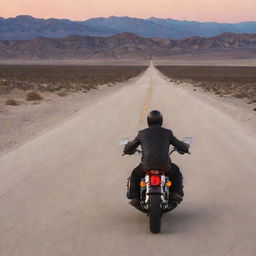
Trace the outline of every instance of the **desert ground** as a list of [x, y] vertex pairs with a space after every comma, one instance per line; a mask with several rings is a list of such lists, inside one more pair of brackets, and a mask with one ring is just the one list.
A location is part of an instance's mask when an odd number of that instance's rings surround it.
[[[214, 56], [212, 55], [197, 55], [186, 54], [182, 55], [177, 55], [172, 57], [164, 58], [157, 58], [153, 57], [154, 64], [155, 66], [162, 65], [168, 65], [172, 66], [176, 65], [183, 66], [236, 66], [256, 66], [256, 58], [253, 56], [250, 58], [245, 57], [237, 58], [237, 55], [233, 58], [227, 55]], [[63, 65], [84, 65], [91, 66], [100, 65], [98, 66], [107, 65], [114, 66], [118, 65], [125, 66], [145, 66], [149, 65], [150, 61], [149, 59], [125, 59], [123, 58], [119, 60], [100, 59], [90, 60], [79, 60], [75, 59], [73, 60], [70, 59], [66, 60], [55, 60], [57, 59], [49, 60], [31, 60], [24, 59], [16, 60], [0, 60], [0, 65]]]
[[198, 87], [201, 87], [203, 90], [212, 92], [221, 97], [229, 97], [248, 100], [247, 101], [248, 104], [256, 103], [256, 67], [234, 66], [157, 66], [160, 72], [171, 79], [169, 80], [179, 84], [182, 82], [187, 82], [194, 85], [194, 91], [196, 91]]
[[[252, 109], [256, 103], [248, 104], [244, 100], [228, 97], [221, 97], [203, 89], [194, 90], [194, 86], [187, 82], [171, 81], [152, 65], [142, 75], [122, 85], [90, 91], [82, 96], [78, 93], [47, 102], [29, 106], [29, 108], [42, 107], [50, 102], [62, 105], [71, 104], [78, 97], [82, 97], [78, 107], [70, 106], [68, 118], [60, 117], [61, 121], [33, 136], [16, 147], [3, 150], [0, 159], [0, 254], [5, 256], [14, 255], [63, 255], [136, 255], [165, 255], [174, 254], [179, 256], [208, 255], [254, 256], [256, 250], [255, 241], [256, 235], [255, 214], [256, 201], [254, 197], [256, 175], [255, 170], [256, 144], [255, 113]], [[185, 198], [183, 203], [174, 211], [164, 216], [162, 222], [162, 234], [152, 235], [148, 229], [148, 217], [128, 205], [125, 195], [126, 178], [139, 160], [139, 156], [121, 157], [122, 150], [118, 145], [119, 139], [124, 137], [133, 138], [138, 130], [146, 127], [146, 113], [152, 109], [158, 109], [164, 114], [164, 126], [172, 129], [177, 138], [191, 136], [195, 139], [191, 147], [192, 156], [175, 154], [172, 159], [181, 169], [185, 178]], [[36, 109], [37, 114], [42, 110]], [[10, 115], [13, 110], [8, 110]]]
[[239, 58], [236, 57], [232, 58], [226, 55], [224, 56], [217, 56], [213, 57], [212, 55], [210, 56], [205, 56], [195, 55], [197, 56], [189, 55], [179, 55], [171, 58], [165, 59], [158, 59], [154, 60], [154, 63], [157, 67], [157, 65], [184, 66], [256, 66], [256, 59], [255, 57], [247, 58], [243, 57]]
[[[58, 125], [61, 121], [71, 116], [80, 109], [89, 105], [93, 102], [101, 100], [101, 97], [111, 93], [127, 83], [137, 79], [147, 67], [145, 66], [136, 67], [134, 66], [87, 66], [51, 66], [47, 65], [33, 66], [29, 65], [4, 65], [0, 66], [0, 154], [5, 151], [10, 150], [14, 147], [43, 132], [50, 127]], [[27, 101], [27, 95], [32, 92], [36, 92], [42, 99], [33, 98]]]

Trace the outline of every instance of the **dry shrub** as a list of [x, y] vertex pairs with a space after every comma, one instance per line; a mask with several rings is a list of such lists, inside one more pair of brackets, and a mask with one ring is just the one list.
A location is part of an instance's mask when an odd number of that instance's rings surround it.
[[236, 98], [241, 99], [247, 96], [242, 92], [240, 93], [236, 93], [232, 95], [232, 96]]
[[19, 89], [39, 92], [43, 91], [58, 92], [63, 90], [69, 92], [81, 91], [84, 87], [93, 88], [97, 88], [97, 85], [101, 85], [116, 82], [121, 82], [137, 76], [146, 70], [146, 66], [80, 66], [66, 66], [28, 65], [22, 66], [4, 65], [0, 65], [0, 88], [2, 83], [9, 91], [16, 88]]
[[256, 103], [256, 98], [251, 99], [248, 103], [249, 104], [251, 104]]
[[59, 91], [58, 96], [63, 97], [67, 96], [69, 94], [66, 92], [60, 92]]
[[15, 106], [19, 105], [17, 101], [14, 99], [10, 98], [6, 100], [5, 105], [10, 105]]
[[29, 101], [35, 101], [42, 100], [42, 98], [37, 92], [31, 91], [33, 92], [29, 92], [26, 97], [26, 100]]
[[254, 108], [253, 111], [256, 111], [256, 108]]

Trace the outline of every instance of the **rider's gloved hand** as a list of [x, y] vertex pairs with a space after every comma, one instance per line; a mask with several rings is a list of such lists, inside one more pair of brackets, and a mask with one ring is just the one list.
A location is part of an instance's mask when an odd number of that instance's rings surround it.
[[190, 144], [186, 143], [183, 143], [187, 146], [188, 150], [190, 148]]
[[136, 153], [136, 149], [135, 151], [131, 151], [125, 153], [127, 154], [130, 155], [132, 155]]

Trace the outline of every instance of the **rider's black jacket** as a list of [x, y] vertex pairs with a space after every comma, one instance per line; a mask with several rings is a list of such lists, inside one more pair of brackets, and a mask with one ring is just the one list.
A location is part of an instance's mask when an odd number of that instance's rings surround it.
[[170, 168], [169, 148], [170, 144], [172, 145], [180, 151], [187, 153], [188, 151], [188, 146], [184, 143], [176, 138], [173, 134], [171, 130], [163, 128], [159, 125], [152, 125], [150, 127], [140, 131], [134, 140], [125, 145], [124, 152], [126, 154], [134, 154], [137, 147], [141, 144], [142, 152], [142, 156], [141, 160], [142, 168], [145, 170], [153, 169], [166, 170]]

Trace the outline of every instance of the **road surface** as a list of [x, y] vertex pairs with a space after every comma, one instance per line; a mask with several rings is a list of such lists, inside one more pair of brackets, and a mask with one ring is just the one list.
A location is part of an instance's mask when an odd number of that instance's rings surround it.
[[[167, 83], [152, 65], [137, 81], [118, 90], [79, 112], [72, 118], [0, 158], [0, 256], [88, 256], [99, 255], [122, 256], [130, 255], [223, 256], [256, 256], [256, 199], [255, 195], [256, 171], [256, 139], [242, 125], [217, 109], [198, 99], [191, 96], [189, 92]], [[126, 178], [139, 160], [138, 155], [121, 157], [121, 151], [118, 145], [118, 140], [123, 137], [133, 138], [139, 129], [146, 127], [145, 117], [149, 109], [159, 109], [164, 115], [164, 126], [172, 128], [176, 137], [191, 136], [195, 139], [191, 149], [192, 155], [174, 155], [172, 160], [181, 167], [185, 180], [185, 198], [183, 203], [174, 211], [164, 216], [162, 220], [162, 233], [157, 235], [149, 233], [148, 218], [128, 205], [125, 195]]]

